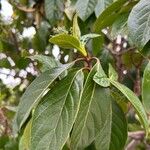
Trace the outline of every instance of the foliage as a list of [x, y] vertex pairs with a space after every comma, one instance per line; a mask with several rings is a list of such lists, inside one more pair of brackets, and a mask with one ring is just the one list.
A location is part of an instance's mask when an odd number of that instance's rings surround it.
[[[10, 20], [5, 20], [3, 15], [1, 15], [0, 30], [0, 100], [0, 149], [11, 150], [78, 150], [111, 150], [136, 149], [140, 150], [145, 149], [149, 149], [150, 145], [149, 141], [150, 137], [149, 131], [150, 93], [150, 68], [149, 57], [150, 35], [150, 2], [147, 0], [77, 0], [33, 0], [29, 1], [23, 0], [8, 0], [13, 8], [13, 14]], [[16, 84], [11, 85], [6, 82], [7, 77], [10, 80], [16, 80]], [[25, 35], [26, 30], [30, 33], [30, 29], [34, 30], [34, 34], [30, 36]]]

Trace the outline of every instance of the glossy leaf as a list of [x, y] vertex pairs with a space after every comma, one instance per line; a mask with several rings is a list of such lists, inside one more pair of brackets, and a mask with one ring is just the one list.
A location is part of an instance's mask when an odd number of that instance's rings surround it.
[[118, 82], [114, 81], [110, 79], [111, 84], [115, 86], [116, 88], [122, 92], [131, 103], [135, 109], [137, 113], [144, 128], [145, 128], [146, 134], [148, 134], [148, 126], [149, 128], [147, 117], [144, 109], [142, 105], [142, 104], [137, 96], [136, 96], [134, 92], [133, 92], [127, 87], [122, 84], [121, 84]]
[[45, 92], [48, 88], [58, 76], [59, 76], [66, 70], [74, 64], [74, 62], [72, 62], [72, 63], [64, 65], [61, 67], [52, 69], [47, 71], [43, 73], [38, 77], [30, 84], [21, 98], [18, 108], [18, 109], [17, 113], [15, 117], [14, 130], [17, 130], [21, 128], [21, 127], [28, 117], [33, 107], [37, 105], [40, 100]]
[[102, 132], [100, 132], [98, 137], [97, 137], [95, 141], [95, 145], [97, 150], [101, 147], [106, 150], [123, 150], [127, 139], [127, 122], [124, 114], [117, 104], [113, 102], [110, 115], [108, 115], [107, 123], [106, 121], [104, 128], [103, 127]]
[[149, 112], [150, 114], [150, 62], [149, 62], [146, 67], [144, 71], [143, 79], [142, 84], [142, 101], [145, 108], [148, 114]]
[[95, 13], [97, 18], [111, 3], [113, 3], [113, 0], [98, 0], [98, 2], [95, 8]]
[[96, 85], [97, 84], [93, 82], [93, 77], [99, 65], [99, 63], [93, 67], [93, 68], [86, 79], [81, 98], [81, 102], [78, 114], [74, 125], [73, 130], [71, 134], [71, 143], [70, 145], [73, 150], [79, 149], [83, 149], [91, 144], [94, 140], [103, 127], [106, 121], [107, 116], [109, 115], [109, 111], [108, 108], [110, 108], [110, 100], [108, 97], [108, 89], [102, 88]]
[[136, 5], [135, 5], [130, 14], [128, 20], [128, 25], [130, 36], [132, 39], [132, 40], [137, 47], [141, 49], [143, 48], [150, 39], [150, 26], [149, 28], [150, 22], [150, 1], [148, 0], [140, 0], [140, 2]]
[[59, 34], [55, 36], [51, 38], [50, 38], [49, 42], [50, 42], [59, 46], [63, 48], [69, 49], [74, 48], [78, 50], [80, 52], [85, 56], [87, 56], [87, 53], [85, 49], [84, 45], [82, 45], [78, 39], [71, 35], [65, 34]]
[[82, 20], [84, 21], [93, 13], [98, 0], [78, 0], [76, 4], [76, 9], [77, 13]]
[[83, 76], [82, 70], [77, 71], [69, 72], [68, 76], [67, 76], [55, 85], [55, 87], [51, 89], [48, 93], [39, 104], [35, 110], [33, 118], [33, 123], [31, 133], [31, 150], [61, 150], [65, 144], [68, 138], [69, 134], [71, 130], [77, 114], [80, 101], [80, 95], [82, 91], [83, 81], [84, 81]]

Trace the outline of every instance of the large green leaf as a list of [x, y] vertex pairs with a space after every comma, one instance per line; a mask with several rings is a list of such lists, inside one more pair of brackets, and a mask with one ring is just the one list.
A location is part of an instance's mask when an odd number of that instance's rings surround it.
[[80, 101], [80, 95], [82, 91], [83, 85], [83, 80], [84, 82], [82, 70], [77, 71], [69, 72], [68, 76], [67, 76], [55, 85], [55, 87], [51, 89], [48, 93], [39, 104], [35, 110], [33, 118], [33, 123], [31, 133], [31, 150], [61, 150], [68, 138], [77, 114]]
[[64, 6], [64, 1], [62, 0], [45, 0], [45, 4], [44, 2], [46, 16], [49, 21], [51, 24], [55, 24], [56, 22], [57, 21], [61, 19], [62, 19]]
[[142, 98], [143, 104], [147, 112], [150, 113], [150, 62], [149, 62], [146, 67], [144, 71], [143, 79], [142, 86]]
[[105, 28], [113, 23], [119, 15], [119, 12], [122, 7], [126, 2], [126, 0], [117, 0], [117, 1], [113, 3], [107, 8], [103, 11], [94, 24], [93, 28], [94, 32], [98, 33], [101, 32], [102, 29]]
[[62, 66], [58, 68], [55, 68], [47, 71], [43, 73], [34, 80], [29, 86], [26, 90], [21, 99], [19, 104], [17, 113], [15, 117], [14, 131], [20, 129], [23, 124], [28, 117], [30, 113], [30, 112], [35, 105], [39, 102], [41, 98], [48, 88], [58, 76], [59, 76], [66, 70], [74, 64], [74, 62], [67, 64]]
[[142, 48], [143, 48], [150, 39], [150, 1], [148, 0], [140, 0], [140, 2], [136, 5], [135, 5], [130, 14], [128, 20], [128, 25], [130, 37], [132, 38], [132, 40], [137, 47]]
[[144, 128], [145, 128], [146, 134], [148, 134], [148, 125], [149, 127], [147, 117], [144, 109], [142, 105], [142, 104], [139, 99], [135, 94], [133, 91], [132, 91], [127, 87], [122, 84], [119, 83], [119, 82], [111, 80], [110, 78], [109, 80], [111, 83], [113, 85], [125, 95], [126, 97], [131, 103], [135, 109], [137, 113]]
[[84, 21], [93, 13], [98, 0], [78, 0], [76, 4], [76, 10], [80, 18]]
[[106, 121], [107, 116], [111, 113], [109, 113], [110, 104], [111, 104], [110, 100], [108, 96], [108, 89], [102, 88], [100, 86], [96, 86], [96, 83], [93, 82], [93, 77], [96, 71], [99, 66], [99, 61], [93, 68], [89, 74], [86, 80], [81, 98], [81, 102], [79, 110], [73, 129], [71, 136], [71, 149], [75, 150], [78, 149], [83, 149], [91, 144], [94, 140], [103, 127]]
[[108, 7], [112, 2], [113, 4], [113, 0], [98, 0], [98, 2], [95, 8], [95, 13], [97, 17]]
[[71, 35], [65, 34], [59, 34], [55, 36], [54, 35], [51, 39], [50, 37], [49, 43], [50, 42], [54, 44], [58, 44], [57, 45], [63, 48], [69, 49], [74, 48], [78, 50], [80, 52], [85, 56], [87, 55], [87, 53], [83, 44], [75, 37]]
[[113, 102], [111, 110], [109, 115], [108, 116], [107, 122], [106, 122], [104, 127], [101, 132], [100, 132], [98, 137], [96, 138], [95, 142], [95, 146], [97, 150], [99, 150], [100, 147], [103, 147], [104, 150], [123, 150], [124, 147], [127, 139], [127, 122], [125, 116], [123, 112], [116, 103]]

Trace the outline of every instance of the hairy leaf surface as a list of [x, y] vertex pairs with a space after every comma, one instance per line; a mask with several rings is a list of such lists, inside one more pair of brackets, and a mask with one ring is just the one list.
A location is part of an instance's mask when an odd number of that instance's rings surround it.
[[80, 101], [80, 95], [82, 91], [83, 81], [83, 76], [82, 69], [78, 71], [69, 72], [69, 73], [66, 77], [56, 84], [54, 88], [52, 88], [39, 104], [35, 110], [33, 118], [33, 123], [31, 133], [31, 150], [61, 150], [68, 138], [77, 114]]
[[38, 76], [27, 88], [25, 92], [21, 98], [18, 108], [18, 110], [15, 119], [15, 124], [17, 129], [14, 130], [20, 129], [23, 124], [28, 117], [30, 113], [30, 112], [34, 106], [38, 103], [43, 95], [47, 89], [53, 82], [58, 76], [59, 76], [66, 70], [74, 64], [74, 62], [68, 64], [61, 66], [62, 67], [52, 69], [45, 72]]

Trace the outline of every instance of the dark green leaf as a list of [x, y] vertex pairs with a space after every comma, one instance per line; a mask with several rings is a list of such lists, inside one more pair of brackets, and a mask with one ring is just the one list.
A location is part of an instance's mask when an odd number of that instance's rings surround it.
[[76, 10], [80, 18], [84, 21], [93, 13], [98, 0], [78, 0], [76, 4]]
[[21, 99], [19, 104], [17, 113], [15, 118], [14, 129], [15, 130], [16, 130], [20, 129], [23, 124], [29, 115], [33, 107], [37, 105], [37, 104], [40, 100], [43, 95], [48, 88], [58, 76], [59, 76], [66, 70], [71, 67], [74, 63], [73, 61], [72, 63], [61, 66], [62, 67], [52, 69], [47, 71], [43, 73], [32, 82], [26, 90]]
[[122, 7], [126, 2], [126, 0], [119, 0], [115, 2], [103, 11], [102, 13], [98, 18], [94, 24], [93, 29], [95, 30], [93, 31], [97, 33], [101, 32], [102, 29], [105, 28], [113, 23], [119, 15], [119, 12]]
[[138, 48], [142, 49], [150, 39], [150, 25], [149, 27], [150, 21], [150, 1], [148, 0], [140, 0], [140, 2], [136, 5], [135, 5], [130, 14], [128, 19], [128, 23], [129, 33], [131, 38], [134, 43]]
[[112, 2], [113, 4], [113, 0], [98, 0], [98, 2], [95, 9], [95, 13], [97, 17], [108, 7]]
[[100, 148], [98, 147], [103, 147], [103, 149], [108, 150], [123, 150], [124, 147], [127, 139], [127, 122], [124, 114], [117, 104], [113, 102], [110, 115], [108, 115], [108, 118], [106, 123], [105, 124], [104, 129], [103, 127], [102, 132], [100, 132], [98, 137], [97, 137], [95, 141], [95, 145], [97, 149], [97, 150]]
[[111, 83], [113, 85], [124, 94], [131, 103], [135, 109], [139, 117], [142, 124], [145, 129], [146, 133], [147, 136], [148, 132], [149, 127], [148, 129], [149, 126], [148, 123], [147, 116], [143, 107], [139, 99], [135, 94], [134, 92], [133, 92], [128, 88], [122, 84], [121, 84], [118, 82], [114, 81], [110, 79], [109, 80]]
[[65, 144], [68, 138], [69, 134], [71, 130], [77, 114], [80, 101], [80, 95], [82, 91], [83, 85], [83, 80], [84, 82], [82, 70], [77, 71], [69, 72], [68, 76], [67, 76], [55, 85], [55, 87], [51, 89], [36, 108], [34, 113], [31, 134], [31, 150], [61, 150]]
[[62, 0], [45, 0], [45, 3], [44, 3], [46, 15], [47, 18], [51, 24], [55, 24], [58, 20], [62, 19], [64, 6], [63, 2], [65, 1]]
[[103, 88], [96, 86], [96, 85], [93, 81], [93, 77], [97, 70], [99, 66], [99, 61], [93, 68], [86, 79], [83, 91], [81, 98], [81, 102], [79, 110], [73, 129], [71, 136], [71, 149], [75, 150], [78, 149], [83, 149], [91, 144], [94, 140], [103, 127], [106, 121], [106, 119], [109, 114], [109, 110], [111, 102], [108, 96], [108, 89]]
[[150, 62], [149, 62], [146, 67], [144, 71], [143, 79], [142, 86], [142, 98], [143, 104], [148, 114], [149, 112], [150, 114]]

